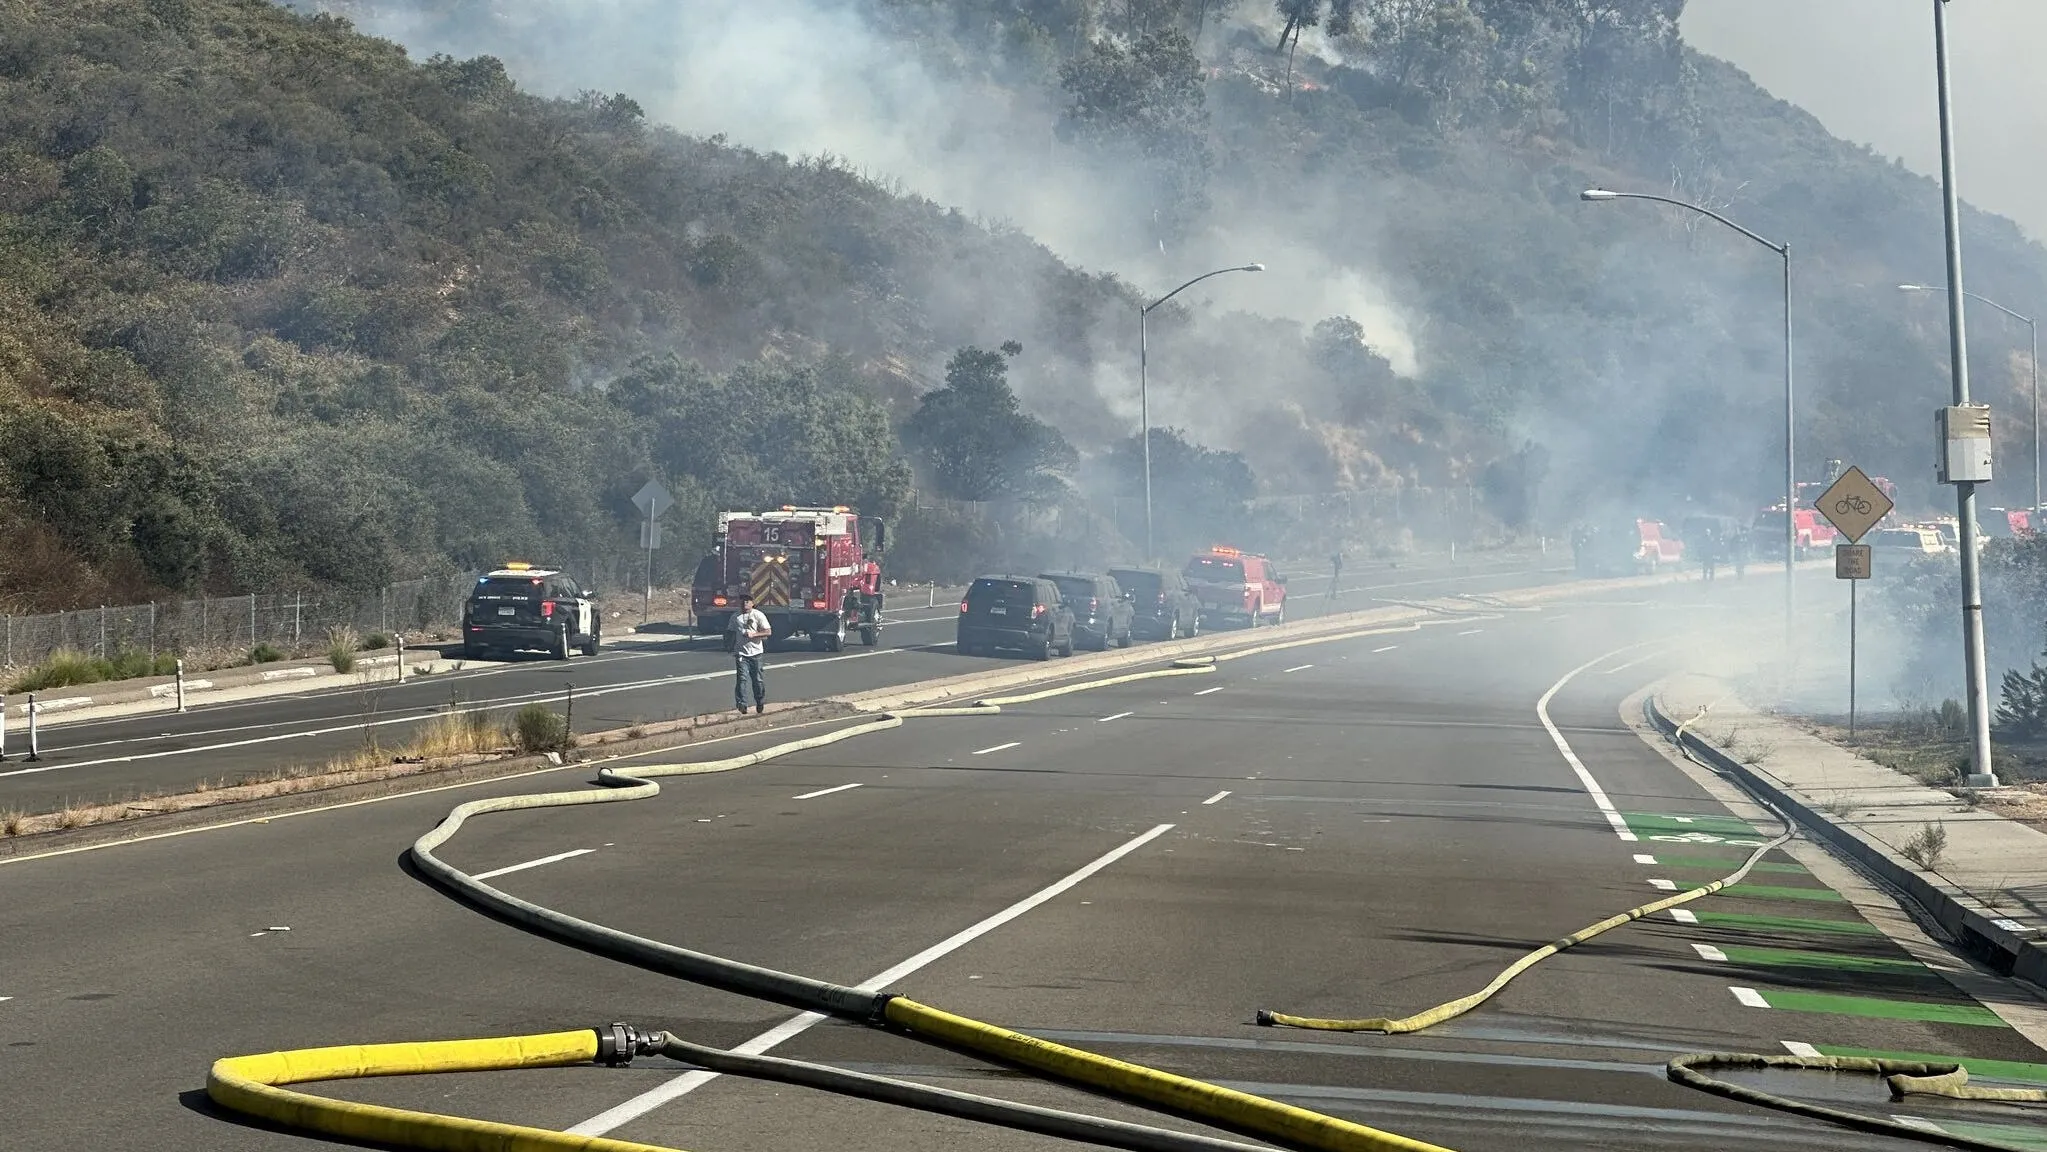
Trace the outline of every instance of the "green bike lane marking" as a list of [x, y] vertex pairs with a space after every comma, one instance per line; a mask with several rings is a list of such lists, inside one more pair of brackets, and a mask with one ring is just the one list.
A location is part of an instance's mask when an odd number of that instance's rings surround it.
[[[1746, 932], [1791, 933], [1801, 932], [1846, 935], [1877, 936], [1882, 935], [1876, 928], [1860, 920], [1825, 920], [1681, 908], [1672, 910], [1673, 918], [1682, 922]], [[1688, 917], [1676, 916], [1677, 912], [1688, 912]]]
[[[1654, 860], [1658, 865], [1683, 869], [1708, 869], [1729, 871], [1740, 862], [1739, 856], [1731, 856], [1725, 859], [1715, 859], [1702, 857], [1672, 856], [1657, 853]], [[1806, 875], [1809, 871], [1796, 863], [1765, 863], [1758, 864], [1751, 870], [1755, 872]]]
[[1748, 822], [1728, 815], [1696, 814], [1631, 813], [1621, 813], [1630, 830], [1645, 838], [1660, 836], [1676, 836], [1702, 843], [1718, 842], [1730, 838], [1750, 839], [1760, 841], [1765, 837]]
[[1954, 1063], [1963, 1066], [1972, 1078], [1984, 1078], [2034, 1084], [2047, 1084], [2047, 1064], [1974, 1058], [1957, 1056], [1896, 1052], [1829, 1045], [1813, 1045], [1821, 1055], [1938, 1063]]
[[1813, 968], [1875, 973], [1923, 973], [1932, 979], [1933, 973], [1917, 960], [1872, 957], [1776, 948], [1731, 946], [1713, 949], [1731, 963], [1771, 967]]
[[1720, 895], [1761, 900], [1796, 900], [1829, 903], [1845, 903], [1845, 898], [1831, 889], [1764, 885], [1736, 884], [1720, 890]]
[[2030, 1127], [1957, 1121], [1944, 1118], [1936, 1120], [1920, 1117], [1900, 1117], [1910, 1126], [1923, 1128], [1928, 1131], [2024, 1147], [2047, 1149], [2047, 1134], [2038, 1127]]
[[1827, 993], [1763, 990], [1745, 987], [1731, 987], [1730, 992], [1745, 1006], [1789, 1011], [1894, 1020], [2002, 1028], [2008, 1027], [2005, 1021], [1981, 1005], [1895, 1000]]

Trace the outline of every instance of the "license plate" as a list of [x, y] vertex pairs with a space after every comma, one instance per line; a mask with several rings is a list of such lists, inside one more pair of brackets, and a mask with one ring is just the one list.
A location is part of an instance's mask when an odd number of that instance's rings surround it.
[[990, 615], [1007, 615], [1007, 611], [1006, 607], [996, 606], [989, 609]]
[[497, 611], [498, 616], [512, 616], [516, 614], [516, 609], [512, 607], [500, 607]]

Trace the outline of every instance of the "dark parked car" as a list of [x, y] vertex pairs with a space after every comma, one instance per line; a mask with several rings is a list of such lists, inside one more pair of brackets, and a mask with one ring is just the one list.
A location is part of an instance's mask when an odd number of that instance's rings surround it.
[[1046, 579], [1018, 576], [982, 576], [973, 582], [961, 604], [957, 630], [957, 651], [971, 655], [1003, 649], [1022, 650], [1044, 661], [1056, 650], [1062, 655], [1071, 655], [1074, 648], [1074, 615], [1063, 601], [1058, 586]]
[[601, 644], [601, 615], [594, 606], [595, 594], [584, 590], [567, 573], [514, 562], [480, 578], [472, 588], [464, 610], [462, 655], [469, 660], [520, 649], [543, 649], [558, 659], [569, 659], [573, 651], [595, 656]]
[[1198, 634], [1200, 606], [1181, 572], [1150, 568], [1111, 568], [1109, 574], [1131, 599], [1135, 635], [1147, 639], [1173, 640]]
[[1102, 574], [1067, 572], [1040, 573], [1039, 579], [1053, 581], [1073, 613], [1075, 638], [1077, 645], [1098, 650], [1106, 650], [1112, 642], [1126, 648], [1132, 643], [1134, 628], [1134, 612], [1126, 593], [1112, 577]]

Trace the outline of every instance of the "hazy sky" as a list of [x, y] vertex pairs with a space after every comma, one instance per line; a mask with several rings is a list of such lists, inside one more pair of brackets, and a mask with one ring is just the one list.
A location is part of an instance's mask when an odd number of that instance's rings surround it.
[[[1932, 0], [1689, 0], [1682, 26], [1687, 40], [1701, 51], [1731, 61], [1772, 93], [1810, 111], [1837, 136], [1863, 144], [1932, 176], [1939, 171]], [[2041, 194], [2041, 177], [2047, 170], [2047, 68], [2042, 68], [2041, 47], [2047, 44], [2047, 0], [1951, 0], [1948, 11], [1958, 179], [1965, 200], [2011, 218], [2037, 240], [2047, 241], [2047, 197]]]

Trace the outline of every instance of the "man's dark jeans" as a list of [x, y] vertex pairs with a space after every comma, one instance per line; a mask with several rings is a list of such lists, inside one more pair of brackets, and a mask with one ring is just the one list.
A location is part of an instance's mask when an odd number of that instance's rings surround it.
[[735, 694], [735, 707], [742, 712], [748, 709], [747, 691], [750, 682], [754, 705], [765, 708], [765, 690], [762, 666], [760, 656], [736, 655]]

